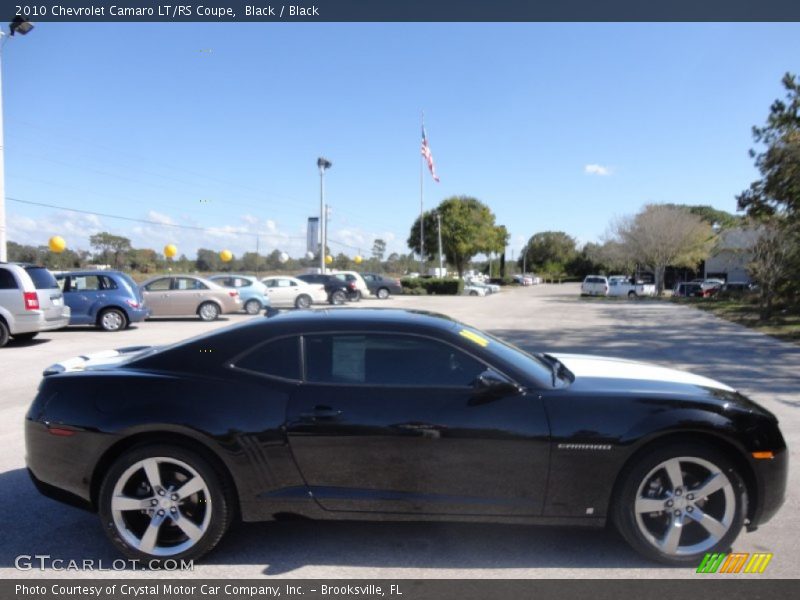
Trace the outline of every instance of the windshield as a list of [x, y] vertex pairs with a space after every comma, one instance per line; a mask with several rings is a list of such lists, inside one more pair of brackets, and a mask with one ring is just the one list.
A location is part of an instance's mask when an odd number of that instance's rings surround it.
[[529, 353], [509, 342], [503, 340], [484, 331], [479, 330], [457, 322], [455, 327], [459, 330], [459, 334], [481, 346], [489, 349], [495, 355], [518, 371], [544, 384], [552, 385], [552, 367], [547, 361], [540, 357]]

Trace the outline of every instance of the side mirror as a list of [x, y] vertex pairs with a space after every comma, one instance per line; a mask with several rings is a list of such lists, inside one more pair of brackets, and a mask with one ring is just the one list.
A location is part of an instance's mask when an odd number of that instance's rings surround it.
[[476, 379], [473, 385], [475, 392], [469, 402], [469, 406], [484, 404], [501, 398], [519, 395], [525, 391], [522, 387], [514, 383], [492, 370], [488, 369], [479, 375]]

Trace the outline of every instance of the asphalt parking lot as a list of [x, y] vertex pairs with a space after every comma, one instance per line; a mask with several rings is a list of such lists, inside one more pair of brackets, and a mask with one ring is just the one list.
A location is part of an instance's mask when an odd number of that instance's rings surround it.
[[[385, 301], [363, 300], [359, 306], [418, 308], [442, 312], [498, 335], [526, 349], [600, 354], [654, 362], [712, 377], [733, 385], [778, 415], [792, 456], [787, 500], [777, 517], [754, 533], [743, 533], [733, 546], [736, 552], [770, 552], [775, 555], [762, 577], [794, 578], [800, 576], [794, 552], [800, 535], [800, 478], [795, 464], [800, 437], [800, 349], [686, 306], [664, 302], [579, 299], [577, 285], [545, 286], [512, 289], [486, 298], [404, 296]], [[146, 577], [251, 578], [264, 576], [298, 578], [653, 578], [698, 577], [692, 569], [661, 568], [640, 558], [612, 531], [501, 525], [417, 523], [322, 523], [305, 521], [236, 525], [216, 549], [190, 572], [142, 573]], [[57, 360], [84, 353], [129, 345], [170, 343], [256, 316], [234, 315], [213, 323], [190, 320], [149, 321], [123, 332], [109, 333], [77, 328], [44, 334], [25, 344], [13, 342], [0, 351], [0, 495], [0, 577], [42, 577], [39, 571], [17, 571], [14, 566], [17, 555], [49, 555], [66, 561], [92, 559], [108, 564], [118, 557], [105, 537], [95, 516], [44, 498], [37, 493], [24, 470], [23, 416], [37, 388], [42, 369]], [[70, 572], [69, 577], [120, 577], [119, 571]]]

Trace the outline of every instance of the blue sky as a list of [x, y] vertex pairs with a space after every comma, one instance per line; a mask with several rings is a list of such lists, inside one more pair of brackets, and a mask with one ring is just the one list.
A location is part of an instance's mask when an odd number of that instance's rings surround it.
[[420, 110], [425, 109], [427, 129], [441, 184], [425, 177], [425, 202], [428, 209], [452, 194], [472, 195], [488, 204], [513, 235], [510, 250], [516, 253], [535, 231], [562, 230], [584, 242], [600, 240], [613, 218], [634, 213], [646, 202], [705, 204], [734, 212], [736, 195], [757, 176], [749, 156], [752, 125], [763, 123], [772, 100], [784, 94], [779, 81], [785, 71], [800, 72], [800, 24], [69, 24], [39, 23], [29, 36], [10, 39], [3, 54], [6, 197], [157, 221], [213, 228], [212, 232], [179, 230], [66, 212], [7, 201], [10, 240], [37, 245], [60, 233], [72, 248], [88, 248], [88, 235], [104, 229], [132, 238], [135, 246], [160, 248], [171, 242], [192, 257], [197, 247], [229, 248], [236, 253], [255, 249], [255, 232], [260, 233], [262, 253], [278, 248], [298, 257], [304, 251], [306, 218], [319, 212], [319, 186], [315, 159], [322, 154], [334, 162], [326, 178], [327, 199], [332, 208], [331, 233], [333, 251], [367, 255], [376, 236], [388, 240], [390, 250], [406, 252], [405, 239], [419, 210]]

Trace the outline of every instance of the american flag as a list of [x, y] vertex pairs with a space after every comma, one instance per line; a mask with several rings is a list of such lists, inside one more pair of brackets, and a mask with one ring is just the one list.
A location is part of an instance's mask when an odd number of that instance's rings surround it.
[[435, 182], [439, 183], [439, 178], [436, 174], [434, 162], [431, 151], [429, 147], [425, 130], [424, 125], [422, 127], [422, 135], [421, 154], [425, 159], [432, 176]]

